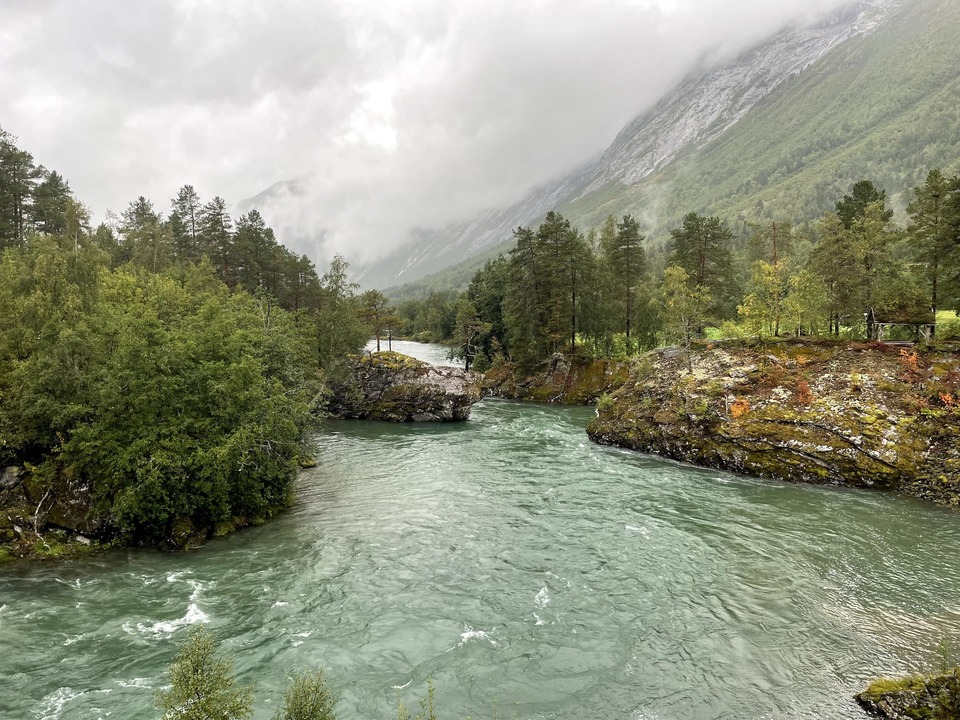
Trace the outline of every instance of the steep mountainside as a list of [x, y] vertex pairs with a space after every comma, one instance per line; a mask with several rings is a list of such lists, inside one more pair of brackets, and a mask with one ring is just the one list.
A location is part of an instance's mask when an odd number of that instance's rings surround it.
[[778, 217], [802, 223], [828, 209], [855, 181], [867, 177], [882, 185], [900, 209], [906, 204], [900, 194], [919, 183], [928, 169], [939, 166], [950, 173], [960, 168], [956, 147], [960, 137], [960, 45], [954, 41], [960, 31], [960, 4], [954, 0], [860, 0], [813, 26], [786, 30], [729, 63], [691, 75], [657, 105], [624, 128], [601, 158], [557, 182], [541, 188], [511, 207], [481, 214], [467, 223], [416, 233], [416, 239], [375, 264], [355, 269], [363, 286], [388, 287], [420, 280], [407, 294], [426, 288], [462, 285], [485, 259], [509, 247], [512, 228], [537, 223], [550, 208], [560, 211], [583, 230], [598, 226], [608, 214], [634, 213], [654, 244], [689, 211], [707, 212], [730, 220]]
[[960, 48], [954, 40], [960, 28], [960, 4], [949, 0], [907, 0], [885, 6], [886, 13], [868, 25], [869, 30], [834, 47], [802, 72], [786, 81], [727, 131], [702, 147], [684, 149], [669, 166], [632, 185], [615, 181], [564, 204], [560, 209], [585, 227], [597, 224], [609, 213], [633, 212], [643, 216], [653, 236], [674, 224], [685, 213], [695, 209], [730, 219], [779, 217], [797, 221], [807, 220], [830, 208], [855, 181], [867, 177], [886, 189], [899, 209], [907, 204], [901, 194], [918, 184], [929, 169], [939, 166], [950, 172], [958, 170], [957, 142], [960, 137]]
[[[508, 247], [511, 228], [536, 223], [548, 209], [557, 209], [583, 229], [598, 226], [607, 214], [632, 213], [642, 220], [647, 235], [655, 241], [693, 209], [731, 218], [775, 216], [801, 221], [820, 214], [861, 177], [872, 176], [894, 195], [913, 185], [932, 164], [949, 164], [957, 120], [951, 104], [937, 102], [938, 97], [960, 98], [956, 71], [960, 56], [951, 38], [960, 27], [960, 5], [942, 0], [874, 0], [853, 3], [814, 26], [784, 31], [727, 64], [691, 75], [651, 110], [629, 123], [593, 167], [583, 168], [559, 184], [544, 189], [497, 217], [503, 231], [493, 246], [479, 241], [478, 232], [494, 229], [482, 221], [436, 234], [432, 244], [446, 246], [446, 257], [459, 252], [470, 270], [481, 264], [471, 256], [486, 247], [488, 256]], [[368, 270], [365, 281], [408, 282], [423, 266], [408, 266], [400, 277], [394, 273], [410, 256], [405, 248]], [[457, 269], [417, 285], [455, 285], [470, 274]], [[549, 207], [529, 200], [563, 196]], [[923, 158], [917, 157], [917, 148], [928, 150]]]
[[857, 35], [871, 32], [899, 2], [857, 2], [815, 26], [781, 32], [764, 44], [745, 53], [727, 65], [690, 77], [649, 112], [635, 119], [622, 130], [599, 162], [581, 196], [603, 188], [612, 181], [631, 186], [665, 167], [684, 151], [702, 147], [728, 130], [784, 82], [803, 71], [829, 50]]

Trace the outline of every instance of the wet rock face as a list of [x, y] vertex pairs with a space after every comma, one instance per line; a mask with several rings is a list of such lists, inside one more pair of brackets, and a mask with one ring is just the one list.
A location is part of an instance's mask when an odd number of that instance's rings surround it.
[[960, 667], [942, 675], [928, 677], [917, 675], [894, 680], [882, 679], [875, 682], [868, 688], [854, 697], [857, 703], [872, 716], [889, 720], [915, 720], [919, 718], [928, 718], [932, 720], [946, 720], [957, 717], [960, 710]]
[[521, 372], [515, 365], [508, 363], [492, 368], [484, 374], [482, 382], [483, 395], [507, 399], [570, 405], [594, 405], [601, 396], [621, 386], [627, 379], [629, 367], [627, 363], [609, 360], [565, 356], [556, 354], [542, 363], [529, 374]]
[[727, 345], [694, 349], [688, 365], [685, 353], [660, 351], [638, 358], [624, 387], [603, 399], [587, 434], [596, 442], [650, 452], [699, 465], [783, 480], [893, 489], [947, 504], [960, 505], [960, 358], [952, 354], [924, 354], [881, 346], [844, 343], [782, 342], [761, 347]]
[[331, 398], [327, 407], [329, 413], [335, 417], [347, 419], [366, 419], [399, 422], [440, 422], [465, 420], [469, 417], [471, 406], [480, 399], [479, 376], [454, 367], [436, 367], [399, 353], [381, 352], [357, 357], [346, 379], [333, 384]]

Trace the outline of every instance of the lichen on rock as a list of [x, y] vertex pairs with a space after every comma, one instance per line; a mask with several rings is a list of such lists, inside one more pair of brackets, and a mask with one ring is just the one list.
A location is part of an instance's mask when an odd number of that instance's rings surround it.
[[790, 341], [752, 347], [743, 344], [705, 345], [694, 350], [689, 365], [681, 353], [659, 350], [639, 358], [626, 383], [605, 402], [587, 432], [593, 441], [662, 455], [694, 464], [783, 480], [892, 489], [948, 504], [960, 504], [957, 469], [960, 464], [960, 359], [951, 354], [921, 353], [878, 345], [823, 341]]
[[331, 395], [326, 407], [330, 416], [347, 419], [366, 419], [399, 422], [438, 422], [467, 420], [473, 404], [480, 400], [479, 376], [454, 367], [437, 367], [396, 352], [378, 352], [352, 358], [347, 372], [344, 377], [331, 383]]
[[857, 703], [869, 714], [887, 720], [916, 720], [922, 718], [933, 720], [952, 720], [960, 716], [960, 667], [950, 672], [932, 676], [915, 675], [897, 679], [880, 679], [875, 681], [865, 690], [855, 696]]
[[488, 370], [483, 377], [482, 388], [485, 395], [507, 399], [570, 405], [588, 405], [596, 403], [601, 396], [621, 386], [627, 378], [629, 364], [625, 362], [565, 355], [557, 353], [545, 360], [530, 373], [523, 373], [514, 363], [503, 363]]

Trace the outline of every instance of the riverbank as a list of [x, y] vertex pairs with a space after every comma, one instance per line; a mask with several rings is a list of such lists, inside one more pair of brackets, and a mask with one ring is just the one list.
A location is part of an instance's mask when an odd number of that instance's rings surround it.
[[781, 480], [888, 489], [952, 506], [960, 504], [960, 359], [955, 352], [924, 351], [873, 344], [825, 341], [786, 341], [757, 346], [741, 343], [703, 344], [689, 353], [668, 349], [646, 354], [633, 363], [627, 383], [598, 402], [598, 416], [587, 430], [592, 441], [656, 454], [697, 465]]
[[593, 405], [604, 395], [620, 387], [629, 377], [629, 363], [619, 361], [555, 354], [539, 365], [530, 373], [523, 372], [513, 363], [506, 362], [495, 366], [484, 373], [481, 385], [484, 396], [515, 400], [567, 405]]
[[282, 695], [288, 668], [327, 667], [331, 683], [344, 697], [337, 714], [345, 720], [390, 717], [395, 711], [397, 685], [407, 705], [424, 695], [426, 679], [432, 675], [445, 717], [491, 716], [494, 701], [503, 717], [518, 704], [521, 717], [822, 718], [865, 719], [851, 697], [878, 673], [901, 674], [919, 666], [956, 627], [955, 602], [960, 593], [960, 531], [956, 513], [882, 493], [838, 492], [810, 485], [762, 482], [596, 446], [583, 436], [595, 408], [487, 401], [476, 404], [467, 423], [426, 424], [331, 420], [311, 441], [319, 463], [296, 481], [296, 505], [264, 525], [228, 535], [187, 554], [122, 549], [68, 562], [17, 563], [0, 568], [0, 621], [12, 653], [0, 658], [0, 674], [24, 690], [4, 699], [9, 717], [155, 717], [154, 691], [166, 684], [166, 669], [190, 624], [207, 621], [227, 653], [237, 653], [241, 683], [256, 681], [259, 696]]
[[896, 679], [883, 678], [875, 681], [866, 689], [855, 696], [857, 703], [872, 716], [886, 720], [914, 720], [921, 718], [932, 720], [952, 720], [960, 716], [960, 667], [935, 675], [914, 675]]

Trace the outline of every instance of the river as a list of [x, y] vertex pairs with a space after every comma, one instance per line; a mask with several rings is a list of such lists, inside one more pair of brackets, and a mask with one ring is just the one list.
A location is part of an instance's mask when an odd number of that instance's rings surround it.
[[190, 624], [206, 621], [244, 681], [256, 684], [258, 720], [270, 719], [289, 672], [324, 666], [339, 695], [338, 719], [390, 718], [397, 694], [414, 707], [432, 676], [441, 719], [507, 717], [592, 719], [863, 718], [849, 697], [877, 673], [903, 673], [935, 665], [938, 642], [960, 635], [960, 514], [888, 494], [777, 483], [693, 468], [643, 455], [591, 445], [583, 432], [593, 411], [484, 400], [465, 424], [420, 426], [357, 422], [333, 422], [316, 436], [318, 467], [301, 473], [295, 507], [266, 526], [246, 530], [184, 555], [119, 549], [89, 559], [0, 567], [0, 718], [82, 719], [159, 717], [152, 698]]

